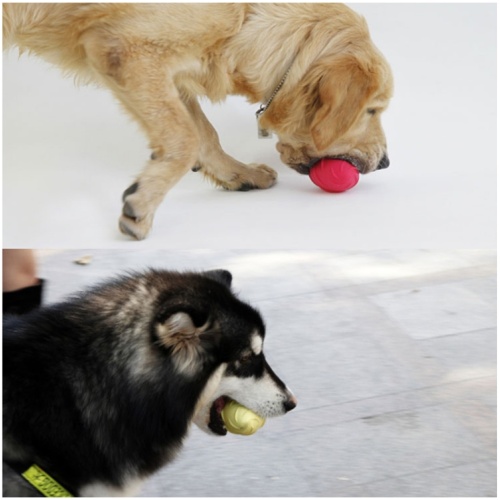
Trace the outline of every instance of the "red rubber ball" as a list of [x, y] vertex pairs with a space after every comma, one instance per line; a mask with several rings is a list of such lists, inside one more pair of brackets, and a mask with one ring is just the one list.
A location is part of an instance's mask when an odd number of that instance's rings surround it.
[[344, 160], [327, 158], [323, 158], [313, 165], [309, 173], [312, 182], [325, 191], [337, 193], [343, 192], [355, 186], [359, 180], [359, 172], [352, 164]]

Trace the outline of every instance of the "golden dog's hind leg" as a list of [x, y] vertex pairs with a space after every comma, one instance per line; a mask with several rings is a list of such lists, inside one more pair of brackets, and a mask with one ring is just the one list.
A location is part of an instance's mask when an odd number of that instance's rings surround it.
[[140, 240], [147, 236], [151, 228], [156, 209], [166, 194], [196, 162], [198, 157], [199, 141], [197, 129], [188, 111], [180, 98], [169, 69], [172, 65], [169, 57], [155, 47], [150, 47], [144, 44], [126, 48], [116, 40], [103, 40], [93, 36], [87, 42], [85, 48], [90, 64], [94, 67], [129, 113], [137, 120], [147, 134], [153, 154], [143, 170], [137, 177], [135, 181], [122, 195], [123, 207], [119, 223], [120, 230], [124, 233]]
[[254, 189], [265, 189], [273, 186], [276, 182], [277, 175], [275, 171], [266, 165], [252, 164], [246, 165], [234, 159], [223, 151], [216, 131], [204, 114], [196, 98], [185, 99], [186, 106], [190, 113], [197, 128], [200, 140], [198, 163], [193, 170], [200, 171], [215, 184], [228, 190], [239, 190], [244, 191]]

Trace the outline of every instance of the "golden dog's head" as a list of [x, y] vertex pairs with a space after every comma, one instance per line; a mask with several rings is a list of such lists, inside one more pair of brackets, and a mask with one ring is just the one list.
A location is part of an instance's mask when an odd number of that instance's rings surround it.
[[393, 80], [389, 65], [376, 48], [370, 45], [368, 50], [358, 50], [354, 47], [337, 54], [333, 53], [317, 59], [297, 84], [284, 87], [261, 117], [260, 126], [273, 130], [280, 137], [277, 146], [282, 161], [300, 173], [307, 174], [311, 166], [319, 159], [325, 157], [341, 158], [349, 161], [363, 174], [387, 167], [389, 163], [386, 141], [381, 122], [381, 114], [387, 107], [393, 91]]

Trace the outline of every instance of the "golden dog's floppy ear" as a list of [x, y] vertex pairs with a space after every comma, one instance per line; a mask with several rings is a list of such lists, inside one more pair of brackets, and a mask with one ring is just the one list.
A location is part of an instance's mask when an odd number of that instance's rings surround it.
[[[329, 61], [328, 66], [323, 68], [323, 75], [319, 82], [318, 91], [319, 107], [313, 118], [310, 131], [314, 143], [319, 152], [324, 150], [349, 131], [363, 112], [368, 100], [377, 87], [374, 74], [361, 67], [360, 62], [351, 56], [334, 61]], [[322, 62], [323, 67], [326, 62]]]

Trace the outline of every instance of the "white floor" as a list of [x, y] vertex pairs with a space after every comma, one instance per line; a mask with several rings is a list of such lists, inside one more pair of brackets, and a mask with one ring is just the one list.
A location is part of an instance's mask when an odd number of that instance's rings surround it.
[[272, 141], [257, 140], [254, 119], [255, 107], [234, 96], [221, 105], [203, 104], [229, 153], [246, 162], [265, 162], [279, 171], [279, 183], [269, 191], [240, 193], [221, 192], [204, 182], [198, 174], [190, 173], [172, 190], [157, 213], [152, 234], [146, 242], [131, 242], [117, 230], [121, 193], [132, 181], [149, 155], [145, 139], [104, 89], [76, 88], [71, 79], [62, 78], [59, 71], [34, 58], [8, 53], [3, 59], [3, 247], [46, 247], [209, 248], [433, 248], [492, 247], [496, 245], [496, 4], [400, 4], [352, 4], [368, 20], [374, 40], [394, 67], [396, 94], [384, 120], [392, 165], [389, 169], [363, 177], [354, 189], [339, 195], [322, 193], [307, 179], [281, 165]]

